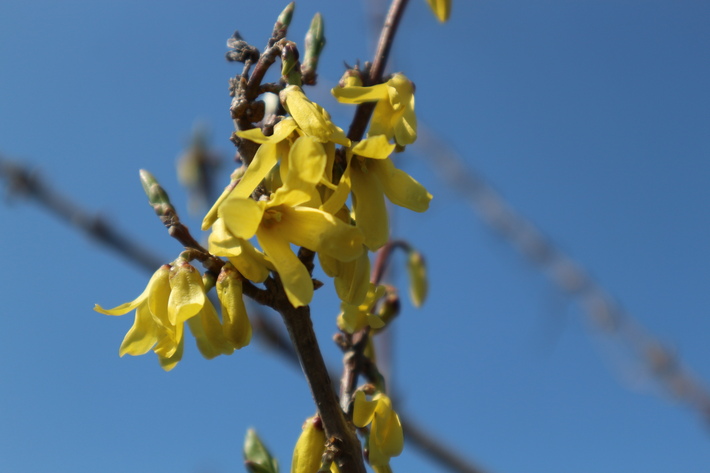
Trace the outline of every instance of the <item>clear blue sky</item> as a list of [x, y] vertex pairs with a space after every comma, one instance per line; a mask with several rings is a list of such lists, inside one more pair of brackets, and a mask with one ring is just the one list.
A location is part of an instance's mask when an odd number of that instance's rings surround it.
[[[422, 0], [411, 0], [388, 70], [405, 72], [417, 85], [417, 109], [421, 122], [446, 141], [517, 209], [591, 272], [640, 323], [667, 343], [701, 379], [710, 382], [710, 212], [710, 54], [709, 3], [642, 0], [455, 1], [450, 24], [438, 25]], [[500, 473], [705, 472], [710, 464], [708, 427], [695, 412], [673, 400], [621, 346], [599, 335], [580, 310], [485, 226], [469, 206], [438, 177], [436, 156], [422, 154], [414, 144], [398, 162], [435, 194], [429, 213], [394, 212], [394, 236], [407, 238], [428, 257], [431, 280], [431, 297], [420, 311], [405, 303], [393, 339], [392, 370], [401, 408], [491, 471]], [[163, 373], [153, 355], [119, 358], [116, 352], [133, 316], [110, 318], [91, 311], [95, 302], [109, 307], [136, 297], [148, 281], [144, 273], [34, 206], [18, 200], [0, 206], [0, 246], [4, 253], [2, 327], [0, 339], [0, 471], [19, 473], [241, 472], [241, 443], [247, 427], [256, 426], [286, 470], [302, 421], [315, 412], [303, 378], [257, 343], [229, 357], [205, 361], [191, 345], [175, 371]], [[212, 131], [212, 143], [228, 160], [233, 155], [226, 80], [238, 70], [224, 61], [225, 42], [235, 29], [261, 50], [285, 1], [69, 1], [63, 2], [6, 0], [0, 8], [0, 153], [25, 160], [58, 188], [143, 241], [168, 263], [180, 252], [147, 205], [138, 180], [138, 168], [150, 169], [170, 193], [179, 210], [187, 206], [173, 167], [196, 122], [206, 123]], [[315, 11], [324, 14], [328, 41], [320, 69], [321, 87], [309, 92], [346, 129], [353, 109], [335, 104], [327, 92], [342, 74], [342, 64], [372, 58], [372, 16], [358, 1], [298, 1], [290, 37], [299, 43]], [[330, 288], [317, 292], [313, 318], [330, 362], [339, 363], [338, 353], [329, 341], [338, 309]], [[430, 473], [441, 471], [411, 447], [392, 463], [395, 472]], [[183, 213], [188, 224], [197, 232], [199, 219]]]

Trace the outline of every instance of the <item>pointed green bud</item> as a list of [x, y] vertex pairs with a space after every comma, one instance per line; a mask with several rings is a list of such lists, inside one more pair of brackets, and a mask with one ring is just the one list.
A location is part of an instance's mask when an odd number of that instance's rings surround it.
[[316, 72], [320, 55], [326, 43], [324, 28], [324, 23], [320, 13], [316, 13], [312, 21], [305, 38], [305, 57], [301, 69], [303, 77], [303, 82], [308, 85], [314, 85], [316, 81], [317, 76]]
[[288, 28], [290, 25], [295, 7], [295, 2], [290, 2], [281, 13], [278, 18], [276, 24], [281, 26], [283, 28]]
[[142, 169], [139, 172], [142, 186], [149, 200], [150, 205], [153, 207], [157, 215], [163, 216], [169, 213], [174, 213], [175, 211], [166, 192], [159, 184], [154, 176], [146, 170]]
[[295, 7], [295, 2], [290, 2], [285, 8], [278, 17], [273, 29], [272, 34], [267, 47], [270, 48], [276, 43], [286, 37], [287, 31], [291, 21]]
[[407, 265], [410, 281], [410, 297], [412, 302], [415, 307], [420, 307], [426, 298], [428, 290], [428, 285], [425, 262], [422, 254], [413, 249], [409, 251]]
[[256, 433], [254, 429], [248, 429], [244, 444], [244, 449], [245, 467], [249, 473], [278, 473], [278, 462], [273, 457], [263, 443]]

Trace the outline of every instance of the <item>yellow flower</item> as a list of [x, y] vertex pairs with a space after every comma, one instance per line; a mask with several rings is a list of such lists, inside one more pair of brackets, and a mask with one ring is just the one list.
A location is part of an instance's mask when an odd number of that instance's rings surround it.
[[231, 195], [219, 206], [218, 215], [224, 222], [227, 229], [234, 237], [247, 240], [255, 236], [268, 259], [273, 265], [281, 278], [287, 295], [292, 305], [297, 307], [309, 304], [313, 295], [313, 284], [308, 271], [291, 249], [291, 244], [331, 256], [342, 261], [352, 261], [362, 253], [363, 236], [358, 229], [321, 210], [304, 206], [312, 196], [302, 189], [290, 188], [285, 185], [273, 193], [270, 200], [253, 201], [252, 199]]
[[127, 354], [135, 356], [145, 354], [151, 349], [158, 355], [161, 366], [167, 371], [175, 367], [182, 357], [184, 325], [187, 322], [201, 352], [207, 358], [212, 358], [221, 354], [231, 354], [235, 349], [224, 335], [222, 325], [212, 304], [206, 297], [202, 279], [195, 268], [183, 261], [172, 265], [163, 265], [151, 278], [146, 288], [140, 296], [133, 301], [122, 304], [112, 309], [104, 309], [97, 304], [93, 310], [108, 315], [123, 315], [135, 309], [136, 313], [134, 324], [125, 337], [118, 352], [120, 356]]
[[353, 211], [357, 225], [362, 231], [365, 237], [365, 245], [374, 252], [388, 241], [389, 235], [388, 217], [384, 198], [385, 194], [392, 203], [417, 212], [422, 212], [427, 210], [432, 197], [423, 186], [406, 173], [396, 168], [389, 156], [395, 145], [390, 145], [382, 134], [358, 142], [352, 149], [353, 156], [349, 160], [349, 172], [353, 196]]
[[432, 10], [437, 17], [440, 22], [446, 22], [449, 18], [451, 10], [451, 0], [427, 0]]
[[291, 468], [291, 473], [314, 473], [319, 470], [322, 462], [322, 457], [325, 450], [326, 437], [319, 417], [315, 416], [306, 420], [302, 427], [302, 432], [297, 441], [293, 454]]
[[367, 445], [369, 453], [369, 463], [374, 467], [383, 467], [388, 465], [391, 457], [397, 456], [402, 452], [404, 443], [402, 427], [398, 416], [392, 408], [391, 401], [385, 394], [379, 393], [373, 396], [371, 401], [367, 400], [363, 391], [357, 391], [355, 395], [353, 415], [353, 423], [359, 428], [371, 424]]
[[349, 85], [334, 87], [331, 91], [337, 100], [342, 103], [356, 104], [377, 101], [367, 136], [373, 136], [382, 134], [386, 136], [388, 140], [394, 138], [397, 144], [403, 146], [413, 143], [417, 136], [417, 121], [414, 109], [414, 86], [403, 74], [395, 74], [385, 83], [367, 87], [355, 85]]
[[376, 329], [384, 327], [385, 324], [381, 318], [372, 312], [376, 302], [384, 296], [386, 290], [385, 286], [380, 285], [376, 286], [370, 282], [369, 288], [365, 297], [361, 304], [356, 306], [345, 302], [341, 303], [341, 312], [338, 317], [337, 324], [340, 329], [351, 334], [356, 332], [368, 326]]
[[291, 85], [282, 90], [279, 95], [281, 101], [286, 109], [296, 122], [298, 126], [305, 134], [314, 138], [323, 143], [331, 142], [345, 146], [350, 146], [350, 141], [342, 130], [331, 122], [331, 118], [327, 111], [317, 104], [309, 100], [303, 92], [301, 88], [295, 85]]
[[242, 295], [242, 282], [231, 263], [227, 263], [222, 269], [218, 278], [216, 285], [216, 289], [219, 300], [221, 304], [221, 310], [223, 321], [224, 334], [236, 349], [240, 349], [249, 344], [252, 334], [252, 328], [246, 310]]

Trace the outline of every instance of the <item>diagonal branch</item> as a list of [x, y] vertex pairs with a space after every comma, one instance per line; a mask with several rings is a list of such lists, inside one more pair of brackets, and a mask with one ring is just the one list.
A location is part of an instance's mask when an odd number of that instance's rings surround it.
[[585, 269], [551, 242], [540, 229], [517, 212], [476, 172], [463, 164], [462, 159], [445, 142], [420, 127], [419, 141], [421, 154], [432, 158], [433, 168], [453, 190], [466, 198], [485, 223], [552, 280], [557, 289], [578, 303], [584, 310], [591, 322], [609, 336], [615, 336], [630, 349], [645, 365], [658, 381], [672, 396], [688, 405], [699, 413], [706, 423], [710, 424], [710, 393], [705, 385], [695, 377], [676, 355], [625, 311], [602, 285], [591, 277]]

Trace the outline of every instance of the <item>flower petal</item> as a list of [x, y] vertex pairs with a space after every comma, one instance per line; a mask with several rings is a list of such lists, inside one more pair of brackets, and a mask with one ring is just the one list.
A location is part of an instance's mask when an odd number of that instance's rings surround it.
[[222, 218], [228, 230], [236, 237], [247, 240], [253, 237], [261, 222], [265, 208], [264, 205], [250, 199], [244, 198], [233, 198], [229, 197], [219, 209], [219, 218]]
[[394, 144], [390, 144], [385, 135], [375, 135], [358, 142], [352, 149], [353, 154], [368, 158], [377, 159], [387, 159], [397, 146]]
[[365, 102], [369, 102], [387, 99], [387, 84], [379, 84], [371, 87], [356, 86], [344, 87], [336, 87], [330, 90], [332, 94], [340, 103], [357, 104]]
[[293, 208], [282, 206], [282, 215], [278, 230], [283, 233], [285, 238], [296, 245], [304, 247], [316, 252], [327, 254], [341, 261], [350, 261], [360, 256], [364, 250], [362, 245], [364, 239], [359, 229], [340, 220], [332, 215], [317, 209], [302, 207]]
[[361, 229], [365, 239], [364, 243], [371, 251], [375, 251], [385, 244], [389, 237], [389, 224], [382, 186], [376, 175], [367, 169], [378, 160], [372, 160], [361, 163], [359, 158], [355, 158], [351, 163], [351, 175], [353, 198], [353, 209], [357, 227]]
[[199, 273], [196, 269], [187, 263], [173, 267], [170, 282], [171, 290], [168, 302], [168, 318], [171, 324], [176, 325], [180, 324], [185, 321], [198, 314], [204, 305], [206, 299], [204, 291], [204, 287]]
[[302, 136], [294, 142], [289, 153], [289, 165], [290, 167], [286, 182], [289, 187], [293, 187], [290, 183], [304, 183], [314, 186], [319, 183], [324, 174], [327, 157], [325, 150], [322, 144], [313, 138], [308, 136]]
[[427, 210], [432, 196], [425, 188], [408, 174], [401, 170], [396, 168], [390, 159], [368, 162], [368, 168], [377, 176], [388, 199], [394, 204], [418, 212], [423, 212]]
[[257, 239], [269, 259], [274, 265], [283, 283], [284, 288], [289, 300], [294, 307], [306, 306], [311, 302], [314, 290], [311, 276], [306, 268], [293, 252], [284, 232], [281, 229], [279, 224], [269, 228], [260, 228], [257, 232]]
[[137, 307], [134, 323], [126, 335], [119, 349], [119, 356], [123, 356], [127, 354], [135, 356], [142, 355], [148, 352], [158, 341], [159, 326], [155, 322], [146, 304]]
[[223, 272], [218, 279], [216, 286], [217, 294], [221, 304], [224, 334], [237, 350], [249, 344], [252, 334], [252, 328], [246, 310], [242, 294], [242, 281], [235, 275], [228, 274], [233, 271], [223, 269]]
[[180, 342], [172, 355], [168, 357], [158, 355], [160, 365], [165, 371], [169, 371], [173, 369], [182, 358], [184, 349], [184, 340], [185, 339], [181, 338]]
[[354, 399], [353, 414], [353, 423], [358, 427], [364, 427], [372, 421], [377, 403], [376, 401], [368, 401], [364, 392], [360, 391], [356, 391]]

